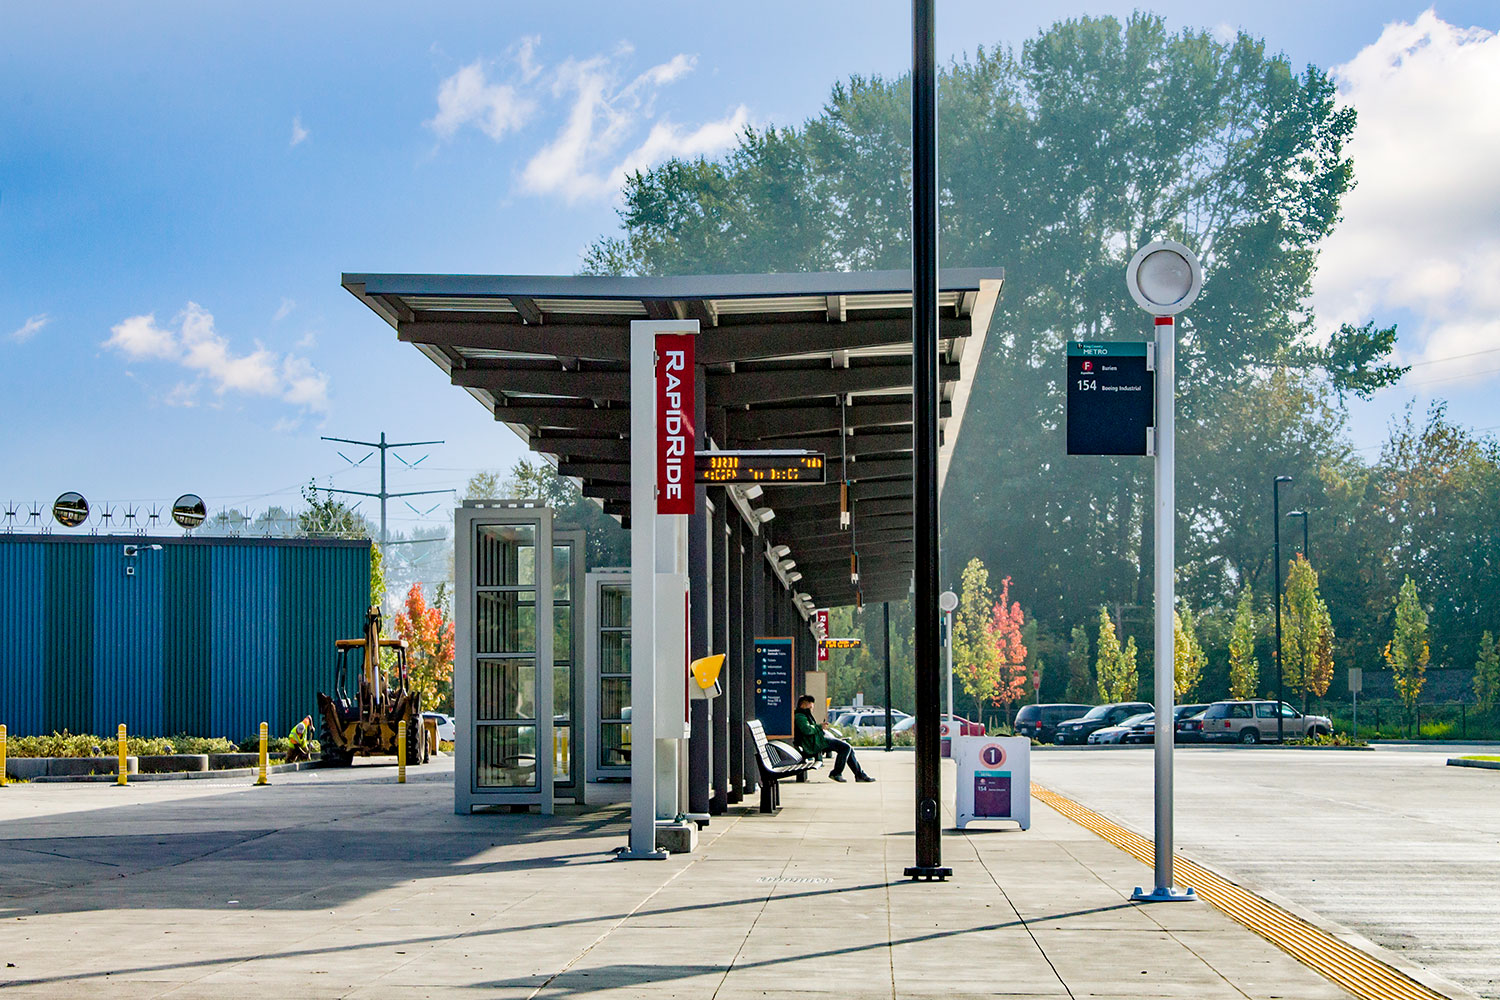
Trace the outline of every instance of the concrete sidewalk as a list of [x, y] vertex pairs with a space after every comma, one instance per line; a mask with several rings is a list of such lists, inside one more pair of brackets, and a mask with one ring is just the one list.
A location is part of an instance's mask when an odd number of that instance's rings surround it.
[[696, 854], [660, 862], [617, 862], [610, 851], [624, 843], [624, 813], [614, 808], [556, 817], [451, 814], [451, 766], [397, 787], [386, 767], [292, 774], [266, 790], [189, 781], [136, 787], [16, 786], [0, 791], [0, 984], [7, 997], [438, 997], [749, 997], [826, 994], [842, 997], [1034, 997], [1335, 998], [1349, 995], [1205, 904], [1133, 905], [1127, 895], [1150, 871], [1038, 802], [1031, 831], [975, 830], [945, 836], [945, 858], [956, 874], [947, 884], [910, 884], [900, 874], [911, 860], [912, 756], [865, 753], [877, 785], [833, 784], [820, 774], [807, 784], [784, 786], [781, 815], [742, 814], [714, 820]]

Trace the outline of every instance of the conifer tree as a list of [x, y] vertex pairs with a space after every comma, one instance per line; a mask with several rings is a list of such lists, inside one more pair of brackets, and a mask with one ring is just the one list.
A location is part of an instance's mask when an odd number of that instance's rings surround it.
[[1473, 687], [1479, 708], [1483, 711], [1491, 711], [1500, 701], [1500, 646], [1497, 645], [1491, 632], [1485, 631], [1482, 635], [1479, 646], [1473, 682]]

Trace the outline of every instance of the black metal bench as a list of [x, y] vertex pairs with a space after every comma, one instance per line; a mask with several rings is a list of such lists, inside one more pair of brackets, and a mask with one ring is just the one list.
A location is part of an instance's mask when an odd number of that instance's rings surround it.
[[768, 741], [762, 723], [758, 720], [747, 720], [746, 725], [755, 742], [758, 768], [761, 779], [760, 813], [774, 813], [779, 807], [779, 780], [793, 775], [797, 781], [806, 782], [807, 772], [817, 766], [817, 761], [802, 754], [787, 744], [778, 742], [774, 744]]

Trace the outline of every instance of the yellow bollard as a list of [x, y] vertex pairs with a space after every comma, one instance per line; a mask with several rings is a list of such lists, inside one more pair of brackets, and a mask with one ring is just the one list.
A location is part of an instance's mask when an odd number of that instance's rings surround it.
[[268, 785], [268, 723], [262, 722], [259, 729], [259, 771], [257, 780], [255, 784], [259, 786]]
[[4, 787], [7, 783], [6, 767], [7, 757], [7, 729], [5, 725], [0, 724], [0, 787]]
[[397, 748], [398, 764], [398, 783], [406, 783], [407, 745], [407, 721], [403, 719], [398, 722], [398, 744]]
[[118, 725], [117, 738], [118, 766], [117, 785], [126, 786], [128, 781], [127, 772], [127, 727], [124, 723]]

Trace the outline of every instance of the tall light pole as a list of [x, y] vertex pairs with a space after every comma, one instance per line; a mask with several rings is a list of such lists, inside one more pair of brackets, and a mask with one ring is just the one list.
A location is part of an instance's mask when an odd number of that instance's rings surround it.
[[934, 0], [912, 1], [912, 189], [913, 457], [915, 573], [913, 606], [916, 736], [915, 761], [915, 863], [903, 872], [915, 880], [946, 880], [953, 872], [941, 862], [940, 666], [935, 631], [939, 576], [938, 415], [938, 258], [937, 87]]
[[954, 615], [959, 603], [958, 594], [948, 589], [939, 596], [939, 606], [944, 615], [945, 633], [947, 713], [950, 724], [954, 715], [953, 670]]
[[1310, 562], [1308, 531], [1308, 512], [1303, 510], [1290, 511], [1286, 516], [1288, 518], [1300, 518], [1302, 522], [1303, 539], [1302, 552], [1303, 558]]
[[1184, 245], [1171, 241], [1157, 241], [1140, 248], [1127, 266], [1127, 287], [1138, 306], [1154, 316], [1155, 338], [1154, 464], [1155, 468], [1154, 530], [1155, 626], [1154, 677], [1155, 696], [1155, 886], [1149, 892], [1138, 886], [1132, 898], [1143, 901], [1196, 900], [1193, 889], [1179, 890], [1173, 884], [1173, 753], [1175, 738], [1174, 690], [1175, 518], [1175, 315], [1192, 304], [1201, 290], [1203, 275], [1197, 256]]
[[1276, 708], [1278, 743], [1284, 743], [1284, 726], [1281, 707], [1283, 696], [1284, 671], [1282, 661], [1281, 568], [1280, 537], [1279, 489], [1282, 484], [1289, 484], [1293, 482], [1292, 477], [1283, 475], [1274, 477], [1273, 484], [1274, 583], [1273, 603], [1275, 608], [1275, 647], [1273, 655], [1277, 673], [1277, 704]]

